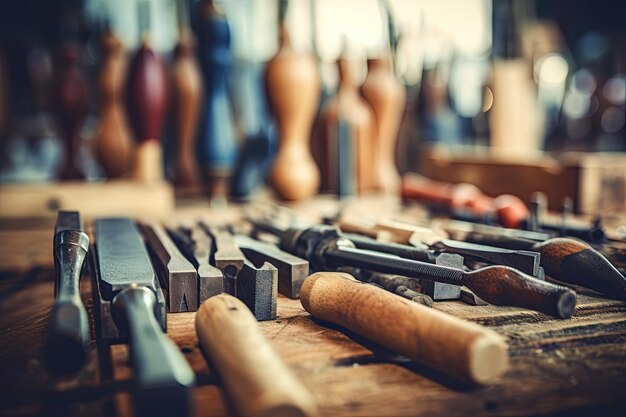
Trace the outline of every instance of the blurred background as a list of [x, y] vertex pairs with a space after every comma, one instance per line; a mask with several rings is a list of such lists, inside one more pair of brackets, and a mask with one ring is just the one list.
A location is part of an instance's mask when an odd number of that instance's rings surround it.
[[[98, 180], [133, 176], [133, 146], [154, 138], [162, 145], [162, 176], [192, 194], [223, 194], [246, 199], [269, 180], [286, 200], [301, 198], [280, 184], [280, 177], [299, 170], [298, 156], [283, 157], [297, 142], [313, 156], [318, 169], [307, 177], [322, 177], [311, 188], [343, 195], [383, 189], [397, 181], [392, 177], [412, 170], [453, 182], [457, 180], [437, 172], [431, 159], [443, 153], [534, 159], [576, 152], [626, 152], [625, 106], [626, 94], [626, 3], [608, 0], [444, 0], [221, 0], [196, 2], [192, 0], [5, 0], [0, 6], [0, 180], [2, 184], [73, 179]], [[386, 149], [391, 149], [395, 173], [364, 178]], [[378, 59], [391, 78], [367, 76], [376, 70]], [[284, 163], [286, 168], [278, 173], [275, 164]], [[356, 149], [344, 144], [358, 142]]]

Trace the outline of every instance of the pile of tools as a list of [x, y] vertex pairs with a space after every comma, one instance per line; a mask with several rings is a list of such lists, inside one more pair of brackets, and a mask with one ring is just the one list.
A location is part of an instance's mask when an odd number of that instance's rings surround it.
[[[319, 320], [334, 323], [418, 362], [452, 376], [480, 384], [490, 384], [507, 369], [508, 359], [506, 340], [493, 331], [430, 308], [435, 301], [458, 300], [478, 306], [487, 304], [522, 307], [565, 320], [575, 312], [577, 286], [590, 288], [608, 297], [626, 301], [626, 279], [604, 255], [580, 240], [530, 231], [519, 237], [521, 231], [454, 221], [440, 222], [433, 228], [386, 219], [369, 223], [340, 215], [323, 223], [308, 223], [292, 212], [275, 207], [267, 213], [250, 213], [235, 224], [217, 226], [203, 222], [165, 225], [155, 222], [136, 222], [128, 218], [95, 219], [92, 240], [84, 232], [78, 212], [59, 212], [54, 238], [57, 301], [53, 310], [44, 355], [50, 372], [67, 375], [76, 373], [87, 362], [89, 334], [87, 315], [79, 295], [80, 270], [88, 257], [93, 291], [96, 337], [103, 378], [110, 378], [110, 345], [128, 342], [134, 371], [133, 397], [136, 415], [188, 414], [192, 406], [193, 371], [175, 344], [166, 335], [168, 313], [196, 311], [196, 329], [204, 354], [218, 372], [228, 392], [243, 415], [268, 415], [286, 408], [308, 416], [318, 413], [314, 400], [266, 341], [255, 321], [276, 319], [278, 292], [289, 298], [300, 298], [303, 308]], [[449, 239], [454, 232], [465, 240]]]

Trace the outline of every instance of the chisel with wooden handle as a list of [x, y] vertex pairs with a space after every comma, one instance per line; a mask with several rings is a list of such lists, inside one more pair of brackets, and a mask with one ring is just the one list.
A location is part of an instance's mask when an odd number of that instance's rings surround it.
[[52, 310], [43, 352], [44, 363], [47, 369], [52, 373], [65, 375], [74, 373], [81, 369], [85, 363], [88, 355], [89, 327], [87, 314], [80, 296], [80, 275], [89, 247], [89, 236], [83, 232], [83, 228], [79, 213], [72, 211], [59, 211], [55, 231], [53, 247], [56, 276], [55, 283], [56, 300]]
[[[351, 241], [341, 236], [338, 229], [332, 226], [318, 225], [306, 228], [293, 227], [285, 231], [275, 227], [264, 225], [265, 229], [280, 237], [281, 249], [308, 260], [315, 271], [333, 271], [345, 266], [355, 267], [382, 273], [393, 274], [467, 287], [483, 300], [495, 305], [516, 306], [535, 310], [561, 318], [569, 318], [575, 310], [576, 293], [570, 289], [533, 278], [512, 268], [504, 266], [491, 266], [468, 272], [459, 269], [401, 258], [397, 256], [368, 250], [357, 249]], [[250, 220], [256, 228], [258, 222]]]
[[489, 384], [506, 371], [508, 364], [507, 346], [504, 338], [493, 331], [442, 312], [395, 296], [383, 290], [356, 280], [350, 274], [331, 272], [318, 272], [306, 279], [301, 288], [301, 302], [306, 311], [318, 319], [337, 324], [415, 361], [457, 378], [480, 384]]
[[155, 293], [161, 289], [155, 286], [156, 279], [149, 256], [138, 229], [131, 219], [123, 218], [110, 218], [95, 221], [97, 279], [101, 298], [110, 301], [110, 314], [122, 340], [130, 342], [130, 352], [133, 366], [134, 384], [133, 388], [135, 415], [145, 416], [166, 415], [188, 415], [191, 408], [191, 387], [194, 383], [194, 374], [186, 360], [176, 345], [164, 334], [156, 317], [158, 300], [164, 301]]
[[253, 315], [243, 302], [228, 294], [221, 294], [203, 302], [196, 314], [195, 328], [203, 351], [212, 365], [216, 368], [235, 407], [238, 414], [242, 416], [268, 417], [275, 416], [318, 416], [317, 406], [311, 394], [281, 359], [263, 335]]

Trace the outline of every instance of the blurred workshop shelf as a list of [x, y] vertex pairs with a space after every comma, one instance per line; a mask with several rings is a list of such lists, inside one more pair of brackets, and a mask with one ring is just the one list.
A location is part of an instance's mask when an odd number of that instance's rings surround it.
[[423, 152], [421, 156], [421, 174], [434, 179], [454, 183], [467, 182], [475, 185], [489, 195], [514, 194], [529, 203], [532, 192], [544, 192], [547, 196], [550, 210], [559, 211], [564, 198], [572, 197], [576, 212], [590, 214], [602, 212], [623, 210], [626, 205], [626, 153], [583, 153], [573, 152], [563, 154], [557, 158], [541, 153], [525, 156], [512, 153], [506, 154], [495, 154], [485, 149], [454, 149], [439, 147], [434, 147]]

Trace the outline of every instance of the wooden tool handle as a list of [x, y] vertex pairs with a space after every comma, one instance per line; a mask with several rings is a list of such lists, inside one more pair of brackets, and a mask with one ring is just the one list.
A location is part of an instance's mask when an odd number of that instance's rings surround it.
[[243, 416], [313, 416], [318, 414], [317, 407], [310, 393], [294, 376], [261, 333], [260, 329], [250, 310], [239, 300], [227, 294], [221, 294], [203, 302], [196, 315], [196, 329], [202, 348], [217, 369], [239, 414]]
[[316, 318], [338, 324], [412, 359], [433, 368], [456, 377], [479, 383], [489, 383], [505, 371], [508, 365], [507, 347], [503, 338], [491, 330], [393, 295], [373, 286], [359, 282], [347, 274], [319, 272], [312, 275], [304, 282], [301, 291], [301, 301], [304, 308]]
[[531, 277], [512, 268], [504, 266], [491, 266], [467, 273], [463, 278], [463, 284], [487, 302], [498, 305], [509, 305], [532, 309], [561, 318], [568, 318], [574, 313], [576, 302], [576, 293], [570, 289]]

